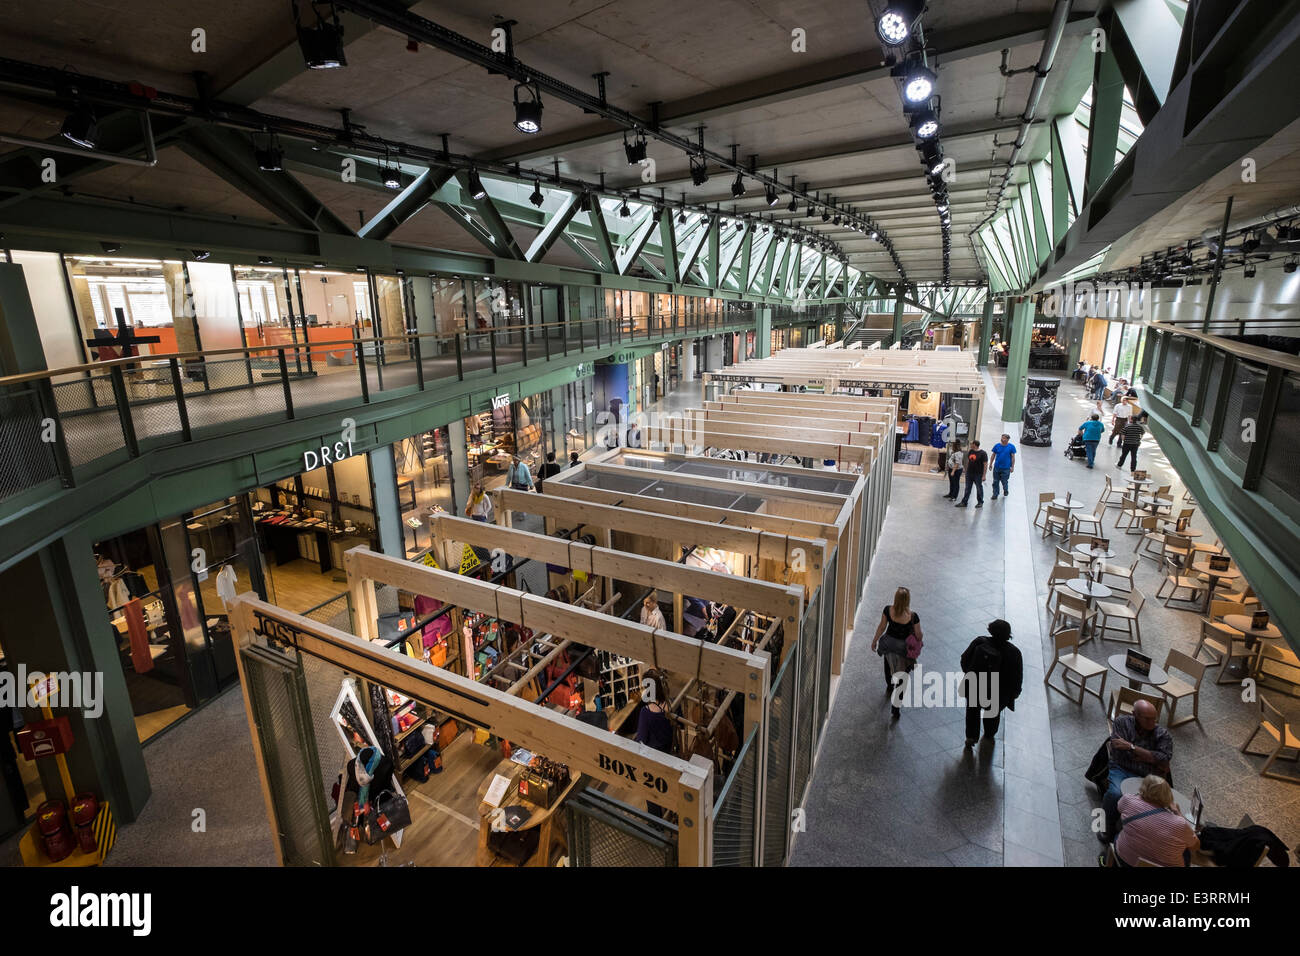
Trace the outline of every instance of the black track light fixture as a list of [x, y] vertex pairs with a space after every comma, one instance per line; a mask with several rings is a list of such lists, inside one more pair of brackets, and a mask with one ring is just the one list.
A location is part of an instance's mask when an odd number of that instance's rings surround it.
[[[343, 40], [343, 27], [333, 3], [322, 0], [306, 0], [316, 21], [314, 25], [303, 25], [301, 18], [298, 0], [294, 0], [293, 9], [298, 41], [306, 65], [312, 69], [335, 69], [346, 65]], [[321, 7], [327, 8], [323, 14]]]
[[925, 143], [936, 140], [940, 132], [940, 124], [937, 110], [929, 107], [909, 113], [909, 125], [913, 135], [918, 141]]
[[475, 167], [471, 166], [467, 174], [466, 182], [467, 188], [472, 198], [476, 200], [480, 200], [486, 197], [487, 192]]
[[738, 172], [735, 180], [731, 186], [731, 195], [736, 199], [743, 197], [746, 191], [742, 174]]
[[823, 222], [828, 222], [831, 218], [831, 214], [829, 209], [823, 208], [823, 210], [821, 218]]
[[254, 148], [255, 157], [260, 171], [282, 171], [284, 151], [275, 134], [271, 134], [267, 143], [263, 146]]
[[915, 109], [927, 103], [934, 96], [937, 79], [937, 74], [927, 66], [919, 58], [903, 65], [901, 72], [905, 109]]
[[261, 265], [271, 265], [273, 261], [270, 256], [258, 256], [258, 263]]
[[210, 257], [210, 253], [208, 250], [194, 249], [192, 251], [193, 260], [198, 261], [204, 261]]
[[695, 187], [703, 186], [709, 179], [709, 175], [707, 167], [707, 160], [701, 155], [692, 155], [689, 160], [692, 182]]
[[1254, 262], [1249, 262], [1245, 265], [1244, 272], [1244, 277], [1251, 279], [1256, 278], [1257, 268]]
[[619, 218], [629, 218], [631, 214], [630, 209], [625, 198], [622, 201], [618, 211]]
[[842, 220], [842, 216], [837, 213], [833, 219], [833, 224], [837, 226], [841, 225]]
[[1296, 256], [1293, 255], [1286, 258], [1283, 263], [1283, 269], [1285, 273], [1290, 274], [1295, 273], [1297, 269], [1298, 260]]
[[899, 46], [905, 43], [912, 34], [925, 6], [923, 0], [891, 0], [876, 20], [877, 33], [882, 42], [889, 46]]
[[535, 180], [535, 187], [529, 197], [530, 203], [537, 207], [541, 207], [544, 201], [544, 196], [540, 188], [540, 179]]
[[765, 189], [765, 194], [766, 204], [769, 208], [775, 206], [779, 200], [779, 195], [775, 186], [769, 183]]
[[647, 140], [644, 134], [638, 132], [630, 143], [625, 130], [623, 144], [628, 165], [638, 165], [647, 158]]
[[[515, 128], [526, 134], [535, 134], [541, 131], [543, 106], [536, 83], [531, 81], [517, 84], [514, 89]], [[519, 98], [521, 89], [527, 94], [524, 99]]]
[[1250, 233], [1243, 239], [1242, 246], [1243, 251], [1247, 253], [1253, 252], [1258, 249], [1261, 243], [1260, 237], [1258, 233]]
[[397, 190], [401, 189], [403, 184], [400, 164], [392, 161], [389, 153], [385, 149], [385, 157], [382, 166], [382, 174], [384, 186], [392, 190]]
[[120, 251], [121, 246], [120, 243], [113, 241], [100, 241], [101, 249], [107, 254], [114, 254]]
[[88, 149], [94, 149], [97, 141], [97, 119], [93, 109], [88, 103], [79, 101], [72, 112], [65, 119], [61, 128], [61, 135], [70, 142]]

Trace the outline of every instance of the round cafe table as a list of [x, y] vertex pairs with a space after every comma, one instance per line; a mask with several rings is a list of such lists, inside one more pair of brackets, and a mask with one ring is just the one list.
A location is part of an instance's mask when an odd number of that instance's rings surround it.
[[[1215, 570], [1210, 566], [1208, 558], [1198, 561], [1194, 561], [1191, 565], [1192, 570], [1202, 574], [1209, 578], [1209, 585], [1206, 591], [1205, 609], [1207, 613], [1214, 591], [1220, 580], [1231, 581], [1241, 577], [1241, 572], [1235, 568], [1231, 568], [1224, 570]], [[1244, 618], [1248, 624], [1250, 618]]]
[[1177, 519], [1171, 516], [1157, 516], [1157, 521], [1165, 523], [1174, 527], [1167, 527], [1164, 533], [1178, 535], [1190, 538], [1194, 538], [1203, 536], [1203, 531], [1188, 526], [1181, 531], [1176, 530], [1176, 525]]
[[1154, 484], [1154, 481], [1150, 479], [1137, 479], [1129, 478], [1125, 480], [1126, 484], [1140, 491], [1147, 486]]
[[1074, 551], [1081, 556], [1094, 560], [1099, 559], [1108, 559], [1115, 556], [1115, 552], [1092, 547], [1088, 545], [1080, 544], [1075, 546]]
[[1109, 656], [1108, 661], [1109, 667], [1128, 680], [1129, 685], [1133, 690], [1141, 692], [1144, 684], [1159, 686], [1168, 682], [1168, 674], [1159, 666], [1152, 661], [1149, 674], [1143, 674], [1127, 667], [1127, 653], [1119, 653]]
[[1072, 591], [1085, 597], [1088, 610], [1092, 611], [1094, 604], [1094, 599], [1104, 599], [1113, 596], [1113, 590], [1107, 586], [1092, 581], [1085, 577], [1079, 577], [1066, 582], [1066, 586]]
[[[1195, 821], [1190, 812], [1191, 800], [1184, 794], [1171, 787], [1173, 799], [1185, 819], [1194, 825]], [[1128, 777], [1121, 782], [1121, 795], [1138, 795], [1143, 777]]]
[[1077, 499], [1067, 500], [1063, 498], [1056, 498], [1051, 502], [1054, 506], [1071, 510], [1084, 507], [1083, 503]]
[[1228, 626], [1242, 632], [1251, 643], [1256, 640], [1276, 640], [1281, 639], [1282, 635], [1279, 629], [1272, 622], [1265, 628], [1256, 630], [1251, 625], [1253, 616], [1233, 614], [1224, 616], [1223, 622]]

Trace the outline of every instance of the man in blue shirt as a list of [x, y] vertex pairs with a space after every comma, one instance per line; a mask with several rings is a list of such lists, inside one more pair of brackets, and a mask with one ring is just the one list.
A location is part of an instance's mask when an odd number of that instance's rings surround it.
[[1105, 426], [1100, 420], [1099, 414], [1093, 413], [1088, 421], [1084, 422], [1079, 428], [1078, 432], [1082, 437], [1085, 446], [1087, 457], [1087, 467], [1090, 469], [1094, 467], [1094, 460], [1099, 441], [1105, 430]]
[[1094, 380], [1094, 389], [1093, 398], [1099, 400], [1104, 397], [1104, 392], [1108, 384], [1107, 380], [1103, 371], [1099, 367]]
[[1000, 442], [992, 447], [991, 453], [993, 469], [992, 500], [998, 500], [1000, 482], [1003, 495], [1009, 495], [1008, 480], [1014, 469], [1017, 447], [1010, 442], [1010, 435], [1003, 433]]

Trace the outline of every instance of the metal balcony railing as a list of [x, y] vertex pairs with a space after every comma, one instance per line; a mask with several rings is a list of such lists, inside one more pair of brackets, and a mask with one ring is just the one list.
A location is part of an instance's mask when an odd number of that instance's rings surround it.
[[753, 328], [752, 311], [718, 310], [684, 315], [634, 315], [373, 338], [342, 328], [337, 339], [163, 355], [137, 356], [0, 378], [0, 502], [53, 478], [70, 488], [118, 463], [148, 451], [273, 422], [311, 416], [329, 406], [344, 407], [370, 403], [513, 366], [522, 367], [653, 340]]

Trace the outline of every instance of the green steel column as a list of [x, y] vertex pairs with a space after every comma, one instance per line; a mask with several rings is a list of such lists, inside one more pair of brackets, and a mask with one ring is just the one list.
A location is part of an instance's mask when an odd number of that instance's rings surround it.
[[771, 341], [772, 311], [770, 307], [760, 307], [755, 310], [756, 318], [756, 327], [755, 358], [761, 358], [771, 357]]
[[405, 558], [405, 527], [402, 523], [396, 487], [396, 469], [392, 446], [384, 445], [368, 453], [374, 499], [373, 503], [381, 550], [385, 554], [400, 558]]
[[1008, 367], [1002, 405], [1003, 409], [1002, 416], [1004, 422], [1017, 421], [1022, 419], [1030, 345], [1032, 334], [1034, 307], [1032, 299], [1026, 297], [1015, 300], [1014, 315], [1008, 340]]
[[895, 302], [894, 311], [891, 344], [899, 343], [901, 339], [903, 320], [904, 301], [902, 291], [900, 290]]
[[987, 367], [989, 359], [992, 319], [993, 313], [993, 300], [991, 296], [986, 298], [982, 319], [980, 323], [977, 362], [978, 367]]

